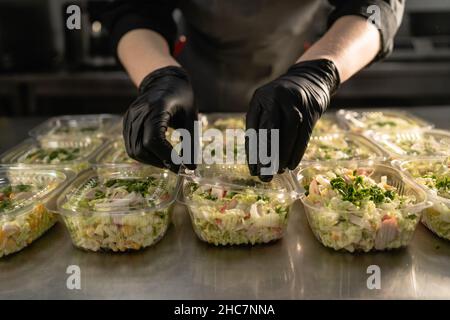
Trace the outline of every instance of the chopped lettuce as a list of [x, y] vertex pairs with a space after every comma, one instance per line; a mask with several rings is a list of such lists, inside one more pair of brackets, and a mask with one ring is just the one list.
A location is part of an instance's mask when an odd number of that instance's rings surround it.
[[70, 232], [73, 242], [78, 247], [93, 251], [106, 250], [118, 251], [137, 250], [152, 245], [162, 238], [169, 225], [169, 208], [152, 211], [145, 208], [158, 206], [171, 197], [165, 182], [155, 177], [150, 176], [145, 178], [111, 178], [105, 179], [93, 178], [86, 182], [78, 191], [73, 194], [62, 207], [75, 213], [62, 216]]
[[[53, 189], [57, 185], [53, 183], [44, 184], [44, 182], [31, 184], [29, 180], [23, 183], [3, 185], [0, 189], [0, 257], [14, 253], [21, 250], [30, 244], [44, 233], [55, 224], [57, 220], [54, 214], [48, 212], [41, 200], [35, 200], [36, 194], [46, 189], [47, 192]], [[22, 212], [10, 215], [13, 210], [19, 210], [23, 208]]]
[[[217, 245], [232, 245], [265, 243], [279, 239], [283, 236], [287, 223], [291, 202], [281, 194], [270, 193], [255, 189], [247, 188], [236, 190], [232, 187], [220, 186], [190, 182], [185, 184], [184, 189], [194, 228], [198, 236], [204, 241]], [[239, 185], [246, 184], [241, 178]], [[251, 185], [255, 182], [251, 180], [247, 185]]]
[[399, 194], [396, 188], [388, 183], [386, 175], [376, 181], [370, 177], [373, 170], [369, 168], [360, 168], [353, 170], [342, 168], [337, 169], [323, 173], [313, 173], [305, 178], [309, 181], [303, 181], [307, 189], [304, 202], [311, 228], [319, 240], [326, 246], [338, 250], [344, 249], [351, 252], [356, 251], [384, 250], [406, 246], [409, 242], [420, 218], [420, 214], [408, 211], [408, 206], [415, 202], [415, 196]]
[[427, 188], [432, 195], [429, 199], [433, 202], [433, 206], [425, 210], [421, 221], [433, 232], [442, 238], [450, 240], [450, 165], [447, 161], [435, 160], [418, 160], [416, 161], [411, 161], [406, 163], [405, 168], [417, 183]]

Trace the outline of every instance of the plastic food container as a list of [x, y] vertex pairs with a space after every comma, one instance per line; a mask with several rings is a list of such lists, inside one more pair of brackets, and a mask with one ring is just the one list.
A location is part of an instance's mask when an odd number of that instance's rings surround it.
[[43, 234], [54, 225], [57, 220], [54, 214], [47, 210], [46, 206], [56, 191], [60, 189], [66, 181], [72, 177], [72, 173], [65, 171], [26, 169], [17, 167], [3, 166], [0, 169], [0, 257], [2, 257], [21, 250], [29, 245]]
[[[104, 147], [98, 152], [92, 162], [95, 164], [141, 164], [135, 160], [128, 156], [122, 136], [116, 136], [116, 138], [106, 142]], [[168, 140], [174, 147], [178, 147], [175, 145], [181, 141], [175, 139], [169, 140], [174, 129], [169, 129], [166, 134]]]
[[84, 171], [70, 184], [58, 198], [57, 203], [57, 208], [71, 236], [74, 245], [80, 248], [93, 251], [108, 251], [121, 252], [141, 249], [157, 243], [165, 234], [170, 222], [171, 207], [179, 187], [179, 178], [168, 171], [149, 166], [109, 165], [111, 166], [97, 166]]
[[137, 161], [129, 157], [126, 151], [123, 139], [120, 137], [112, 141], [108, 142], [104, 148], [99, 152], [95, 158], [94, 163], [99, 164], [138, 164]]
[[366, 138], [358, 134], [349, 132], [347, 133], [337, 133], [325, 135], [320, 135], [312, 136], [302, 160], [302, 165], [309, 163], [320, 161], [363, 160], [375, 160], [382, 161], [386, 158], [386, 154], [381, 149]]
[[402, 174], [396, 169], [390, 166], [372, 162], [349, 162], [345, 165], [319, 164], [297, 170], [295, 174], [300, 184], [304, 186], [305, 194], [301, 199], [311, 228], [318, 240], [325, 246], [336, 250], [357, 251], [387, 250], [407, 246], [410, 242], [421, 216], [421, 212], [431, 204], [426, 201], [426, 193], [410, 181], [404, 179]]
[[113, 129], [117, 127], [121, 119], [119, 116], [110, 114], [95, 114], [91, 115], [70, 115], [54, 117], [51, 118], [29, 131], [29, 135], [33, 137], [47, 136], [66, 137], [76, 135], [102, 137], [107, 136], [111, 133]]
[[445, 239], [450, 240], [450, 160], [439, 158], [430, 158], [426, 159], [418, 159], [403, 161], [394, 161], [407, 176], [413, 180], [427, 192], [428, 199], [433, 205], [425, 210], [422, 217], [422, 222], [433, 232], [440, 237]]
[[344, 126], [352, 131], [359, 132], [371, 131], [380, 132], [397, 132], [402, 131], [431, 129], [434, 125], [409, 113], [403, 111], [393, 110], [364, 110], [358, 111], [341, 109], [336, 113], [339, 120]]
[[184, 178], [183, 187], [183, 198], [181, 202], [185, 204], [189, 210], [193, 227], [196, 233], [200, 239], [211, 244], [220, 245], [260, 244], [282, 238], [285, 232], [291, 206], [298, 195], [296, 184], [290, 174], [276, 175], [270, 183], [261, 183], [257, 177], [251, 177], [246, 165], [201, 165], [194, 171], [186, 170], [183, 174]]
[[327, 112], [320, 118], [314, 127], [312, 135], [326, 135], [334, 133], [341, 133], [346, 131], [340, 126], [340, 125], [335, 113], [329, 113]]
[[389, 134], [372, 134], [371, 137], [373, 142], [377, 144], [392, 158], [418, 157], [439, 156], [450, 156], [450, 132], [442, 130], [429, 130], [427, 131], [414, 131]]
[[221, 131], [225, 131], [227, 129], [241, 129], [245, 130], [246, 125], [245, 120], [246, 122], [245, 113], [209, 113], [207, 114], [199, 114], [199, 121], [201, 121], [204, 130], [213, 128], [218, 129]]
[[89, 162], [101, 148], [104, 144], [104, 140], [97, 138], [90, 138], [86, 137], [82, 139], [58, 138], [43, 137], [39, 139], [28, 139], [3, 154], [0, 159], [3, 164], [9, 164], [14, 165], [62, 169], [67, 168], [77, 172], [87, 168], [89, 166]]

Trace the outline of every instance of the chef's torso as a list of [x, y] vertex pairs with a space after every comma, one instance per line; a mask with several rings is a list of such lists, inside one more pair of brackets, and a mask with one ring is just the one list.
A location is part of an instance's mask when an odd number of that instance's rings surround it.
[[180, 62], [188, 71], [191, 77], [195, 93], [196, 101], [200, 111], [245, 112], [254, 90], [258, 87], [285, 72], [300, 56], [314, 16], [321, 4], [321, 0], [182, 0], [179, 5], [182, 15], [180, 28], [188, 39], [187, 44], [179, 58]]

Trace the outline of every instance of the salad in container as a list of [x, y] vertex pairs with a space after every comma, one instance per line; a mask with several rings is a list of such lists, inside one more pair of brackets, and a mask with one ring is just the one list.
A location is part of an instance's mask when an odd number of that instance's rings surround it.
[[86, 137], [82, 139], [56, 138], [45, 137], [37, 139], [28, 139], [3, 154], [1, 158], [1, 163], [6, 164], [30, 167], [63, 168], [67, 168], [72, 170], [78, 172], [89, 167], [89, 162], [101, 148], [104, 144], [104, 140], [97, 138], [90, 138]]
[[427, 159], [418, 159], [403, 161], [399, 161], [399, 167], [411, 178], [418, 184], [425, 189], [428, 195], [428, 199], [434, 204], [425, 210], [422, 217], [422, 222], [433, 232], [440, 237], [445, 239], [450, 240], [450, 159], [433, 158]]
[[26, 247], [42, 235], [55, 224], [57, 220], [55, 215], [46, 209], [46, 205], [51, 199], [57, 190], [59, 190], [67, 180], [71, 178], [72, 173], [52, 170], [34, 169], [28, 169], [16, 167], [2, 166], [0, 169], [0, 258], [19, 251]]
[[291, 206], [298, 197], [298, 189], [291, 175], [285, 174], [275, 176], [271, 182], [267, 183], [262, 182], [256, 177], [252, 177], [248, 171], [247, 165], [215, 165], [200, 165], [195, 171], [185, 170], [183, 186], [183, 203], [188, 207], [194, 230], [201, 240], [216, 245], [225, 245], [258, 244], [267, 243], [282, 238], [286, 229]]
[[[139, 164], [139, 162], [133, 159], [127, 154], [124, 141], [122, 135], [118, 135], [113, 139], [107, 141], [104, 147], [98, 152], [93, 161], [93, 163], [98, 164]], [[171, 135], [174, 130], [170, 128], [166, 132], [166, 137], [171, 144], [176, 147], [176, 144], [181, 141], [177, 139], [171, 139]]]
[[389, 154], [391, 158], [419, 157], [440, 156], [450, 156], [450, 132], [443, 130], [430, 130], [426, 131], [420, 131], [402, 132], [390, 134], [372, 134], [371, 136], [374, 142], [378, 144], [382, 148]]
[[337, 116], [344, 125], [352, 131], [361, 132], [369, 131], [378, 132], [394, 132], [416, 130], [432, 129], [433, 125], [432, 124], [409, 113], [403, 111], [391, 110], [382, 110], [362, 111], [346, 110], [342, 109], [337, 112]]
[[326, 135], [336, 133], [341, 133], [345, 131], [345, 130], [340, 127], [339, 124], [338, 120], [335, 114], [333, 113], [329, 113], [327, 112], [319, 119], [314, 127], [312, 134], [313, 136], [316, 135]]
[[244, 113], [210, 113], [206, 114], [200, 114], [199, 119], [201, 122], [204, 130], [213, 128], [217, 129], [221, 131], [225, 131], [227, 129], [241, 129], [245, 130], [246, 125], [245, 121], [246, 121]]
[[121, 120], [120, 116], [109, 114], [93, 114], [91, 115], [69, 115], [53, 117], [44, 122], [31, 130], [30, 130], [29, 135], [35, 138], [44, 136], [59, 137], [87, 136], [92, 137], [104, 137], [108, 136]]
[[97, 164], [138, 164], [138, 162], [130, 157], [128, 155], [126, 151], [124, 142], [122, 137], [117, 137], [115, 140], [108, 142], [104, 148], [100, 151], [96, 157], [94, 162]]
[[384, 160], [385, 156], [383, 151], [363, 136], [353, 133], [333, 133], [335, 134], [321, 135], [313, 135], [310, 140], [308, 146], [302, 159], [302, 164], [318, 161], [329, 161], [352, 160]]
[[345, 165], [315, 165], [298, 170], [296, 174], [298, 181], [306, 189], [302, 201], [311, 229], [317, 238], [324, 246], [339, 250], [343, 250], [351, 252], [359, 251], [384, 250], [408, 246], [421, 216], [421, 212], [430, 205], [426, 200], [426, 195], [424, 191], [405, 179], [400, 172], [392, 167], [378, 163], [368, 162], [350, 162]]
[[57, 208], [69, 232], [75, 246], [90, 251], [105, 251], [122, 252], [142, 249], [158, 242], [165, 234], [169, 226], [171, 209], [178, 187], [178, 177], [169, 171], [149, 166], [107, 165], [103, 166], [96, 166], [82, 172], [64, 191], [57, 199]]

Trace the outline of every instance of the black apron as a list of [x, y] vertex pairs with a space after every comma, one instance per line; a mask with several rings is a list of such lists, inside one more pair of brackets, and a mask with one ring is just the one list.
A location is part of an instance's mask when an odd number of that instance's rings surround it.
[[198, 107], [201, 112], [245, 112], [255, 89], [282, 74], [298, 59], [303, 50], [305, 41], [310, 34], [310, 27], [316, 13], [322, 2], [318, 0], [182, 0], [179, 7], [182, 13], [179, 28], [187, 37], [187, 44], [178, 59], [190, 74]]

